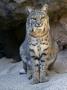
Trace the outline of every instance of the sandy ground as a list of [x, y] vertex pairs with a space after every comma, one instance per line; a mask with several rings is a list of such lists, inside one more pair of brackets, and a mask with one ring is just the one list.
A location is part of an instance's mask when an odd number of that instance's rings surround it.
[[41, 83], [33, 85], [32, 86], [31, 81], [28, 80], [26, 74], [21, 75], [18, 73], [22, 70], [23, 71], [22, 65], [22, 61], [18, 63], [11, 63], [12, 59], [10, 59], [4, 58], [0, 59], [0, 90], [67, 90], [67, 50], [63, 51], [58, 54], [58, 57], [55, 63], [53, 68], [55, 69], [51, 71], [49, 75], [49, 81], [44, 83]]

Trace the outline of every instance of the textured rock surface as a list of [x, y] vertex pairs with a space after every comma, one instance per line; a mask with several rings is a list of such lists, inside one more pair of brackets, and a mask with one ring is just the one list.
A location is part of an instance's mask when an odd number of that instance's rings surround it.
[[59, 21], [59, 22], [53, 25], [51, 25], [51, 29], [52, 35], [55, 41], [56, 40], [57, 41], [60, 48], [63, 49], [63, 46], [65, 48], [66, 47], [67, 49], [66, 45], [67, 47], [67, 17], [62, 17]]

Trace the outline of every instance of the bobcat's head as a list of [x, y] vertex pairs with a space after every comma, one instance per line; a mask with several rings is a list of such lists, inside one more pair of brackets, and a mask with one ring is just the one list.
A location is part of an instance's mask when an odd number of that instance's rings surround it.
[[[46, 32], [49, 28], [49, 18], [47, 14], [47, 9], [45, 5], [45, 10], [43, 10], [43, 8], [39, 10], [35, 10], [31, 11], [31, 12], [27, 20], [27, 25], [26, 23], [27, 28], [26, 26], [27, 31], [30, 32], [28, 33], [34, 36], [40, 36], [46, 33]], [[28, 31], [28, 30], [29, 30], [30, 31]]]

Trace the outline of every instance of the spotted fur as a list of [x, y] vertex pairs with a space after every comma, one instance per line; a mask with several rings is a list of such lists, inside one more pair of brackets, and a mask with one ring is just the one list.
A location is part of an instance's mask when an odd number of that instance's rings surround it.
[[31, 61], [31, 68], [27, 67], [27, 73], [30, 77], [32, 74], [33, 82], [34, 83], [44, 82], [48, 80], [47, 76], [47, 72], [51, 64], [52, 65], [55, 61], [57, 56], [57, 52], [58, 48], [56, 42], [54, 41], [53, 40], [51, 36], [50, 28], [49, 23], [49, 18], [45, 10], [35, 10], [31, 12], [27, 19], [26, 26], [27, 33], [28, 49], [29, 52], [28, 53], [30, 57], [30, 61], [29, 59], [28, 62]]

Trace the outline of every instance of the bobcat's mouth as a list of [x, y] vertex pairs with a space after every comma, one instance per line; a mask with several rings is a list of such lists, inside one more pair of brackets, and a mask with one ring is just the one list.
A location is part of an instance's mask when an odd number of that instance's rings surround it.
[[30, 34], [31, 36], [36, 37], [41, 37], [45, 35], [46, 34], [45, 30], [45, 26], [44, 29], [32, 30], [32, 32]]

